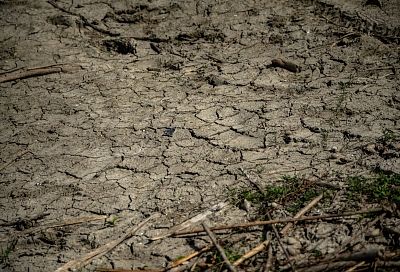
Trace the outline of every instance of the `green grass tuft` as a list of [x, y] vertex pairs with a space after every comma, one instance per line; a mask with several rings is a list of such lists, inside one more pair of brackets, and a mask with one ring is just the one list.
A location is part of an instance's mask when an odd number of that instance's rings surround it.
[[348, 178], [347, 181], [349, 185], [348, 192], [349, 197], [359, 199], [363, 196], [370, 202], [378, 202], [383, 200], [395, 203], [400, 205], [400, 174], [392, 173], [381, 173], [374, 177], [353, 176]]

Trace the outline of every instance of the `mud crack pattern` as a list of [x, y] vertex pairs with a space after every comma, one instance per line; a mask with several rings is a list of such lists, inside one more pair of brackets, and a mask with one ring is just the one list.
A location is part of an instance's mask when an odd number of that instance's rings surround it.
[[[60, 63], [79, 63], [84, 69], [79, 72], [55, 74], [0, 84], [0, 132], [1, 164], [0, 223], [13, 222], [46, 213], [45, 221], [88, 215], [115, 215], [127, 224], [140, 222], [147, 215], [157, 211], [164, 215], [161, 227], [169, 227], [224, 199], [228, 190], [247, 180], [241, 169], [257, 178], [261, 185], [271, 184], [283, 175], [294, 175], [312, 179], [329, 178], [340, 185], [344, 176], [369, 172], [373, 169], [400, 172], [400, 141], [394, 135], [400, 134], [399, 48], [393, 39], [383, 40], [367, 33], [398, 37], [398, 26], [386, 26], [385, 31], [361, 31], [364, 27], [357, 18], [354, 30], [319, 15], [323, 1], [193, 1], [143, 1], [139, 4], [131, 1], [56, 1], [60, 5], [84, 16], [93, 25], [120, 33], [117, 51], [103, 45], [111, 38], [84, 23], [79, 17], [58, 10], [42, 1], [0, 1], [0, 18], [1, 26], [0, 69], [4, 72], [21, 67], [31, 67]], [[63, 263], [112, 239], [115, 229], [92, 223], [41, 232], [20, 239], [3, 263], [6, 271], [51, 271]], [[108, 256], [98, 259], [88, 269], [113, 262], [116, 267], [158, 266], [187, 252], [189, 245], [181, 239], [173, 244], [163, 242], [148, 244], [146, 238], [133, 238]], [[301, 66], [301, 73], [294, 73], [278, 68], [266, 68], [277, 57], [289, 60]], [[222, 220], [236, 222], [245, 218], [245, 213], [232, 209]], [[0, 230], [3, 238], [16, 231], [11, 226]], [[332, 9], [335, 13], [341, 6], [337, 2]], [[146, 231], [147, 238], [158, 231]], [[128, 44], [128, 55], [122, 48]]]

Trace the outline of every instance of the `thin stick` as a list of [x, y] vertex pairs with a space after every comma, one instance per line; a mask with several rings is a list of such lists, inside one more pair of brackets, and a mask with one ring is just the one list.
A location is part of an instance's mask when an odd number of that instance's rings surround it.
[[12, 74], [7, 74], [3, 75], [0, 79], [0, 83], [17, 80], [18, 79], [22, 79], [37, 76], [39, 76], [62, 72], [62, 69], [59, 67], [52, 67], [50, 68], [40, 69], [34, 70], [30, 70], [18, 72], [10, 73]]
[[181, 264], [199, 255], [204, 252], [205, 252], [213, 248], [215, 246], [213, 245], [209, 245], [205, 247], [204, 247], [200, 250], [192, 253], [188, 255], [185, 257], [179, 259], [173, 262], [168, 268], [170, 269], [180, 265]]
[[[271, 240], [266, 240], [261, 243], [246, 253], [236, 261], [234, 263], [235, 266], [237, 266], [243, 262], [245, 260], [257, 254], [265, 249], [268, 245], [270, 241]], [[299, 218], [302, 216], [309, 210], [319, 201], [322, 199], [323, 195], [324, 194], [320, 194], [319, 196], [314, 199], [307, 205], [294, 216], [294, 218]], [[285, 235], [293, 225], [294, 224], [290, 222], [279, 232], [283, 235]]]
[[365, 263], [365, 261], [363, 261], [346, 270], [346, 272], [351, 272], [355, 271], [358, 267], [363, 266]]
[[358, 263], [352, 261], [341, 261], [339, 262], [334, 262], [323, 264], [318, 264], [314, 266], [311, 266], [298, 270], [298, 272], [313, 272], [332, 271], [342, 271], [340, 270], [346, 267], [353, 266]]
[[[315, 198], [307, 205], [297, 213], [294, 217], [296, 219], [301, 217], [308, 211], [313, 207], [322, 199], [323, 195], [324, 194], [321, 194]], [[282, 234], [286, 234], [293, 225], [295, 223], [290, 222], [279, 232]]]
[[[279, 233], [276, 228], [274, 224], [271, 225], [271, 226], [276, 237], [281, 248], [284, 253], [286, 258], [289, 263], [290, 267], [291, 267], [292, 271], [296, 271], [288, 253], [286, 248], [284, 247], [280, 237]], [[268, 219], [271, 220], [271, 217], [269, 212], [267, 212]]]
[[24, 68], [18, 67], [16, 68], [12, 68], [12, 69], [1, 72], [0, 71], [0, 75], [1, 75], [17, 71], [22, 69]]
[[212, 242], [219, 252], [224, 261], [231, 272], [236, 272], [235, 266], [234, 268], [225, 254], [224, 250], [218, 243], [215, 236], [209, 228], [205, 223], [202, 223], [204, 230], [208, 235], [210, 238]]
[[67, 65], [61, 64], [56, 64], [52, 65], [40, 67], [30, 68], [21, 69], [14, 72], [7, 73], [0, 75], [0, 83], [12, 81], [19, 79], [23, 79], [31, 77], [46, 75], [55, 73], [68, 72], [72, 71], [77, 68], [70, 65], [69, 70]]
[[153, 214], [143, 221], [138, 225], [130, 230], [124, 235], [120, 238], [116, 240], [110, 242], [102, 246], [78, 259], [70, 261], [62, 266], [63, 267], [58, 268], [55, 272], [66, 272], [70, 270], [79, 269], [90, 263], [94, 259], [100, 257], [104, 255], [120, 244], [126, 240], [130, 238], [141, 228], [150, 220], [154, 218], [158, 214]]
[[[327, 219], [347, 217], [356, 215], [372, 213], [378, 213], [384, 210], [380, 208], [375, 209], [363, 210], [358, 211], [346, 212], [339, 214], [333, 214], [313, 216], [294, 218], [277, 219], [265, 221], [255, 221], [246, 223], [242, 223], [230, 225], [223, 225], [209, 228], [214, 231], [217, 230], [223, 230], [237, 228], [244, 228], [256, 226], [268, 225], [280, 223], [296, 222], [303, 221], [310, 221], [322, 219]], [[204, 232], [204, 229], [200, 228], [197, 228], [190, 231], [178, 231], [169, 235], [172, 236], [194, 234]]]
[[335, 255], [333, 254], [322, 259], [318, 259], [310, 262], [309, 260], [297, 264], [298, 269], [299, 267], [304, 268], [309, 267], [326, 264], [337, 262], [346, 261], [351, 261], [355, 262], [353, 265], [357, 264], [357, 262], [366, 261], [370, 262], [374, 261], [381, 256], [385, 256], [385, 252], [375, 248], [372, 249], [366, 250], [358, 252], [352, 253], [348, 253], [339, 255]]
[[244, 261], [247, 259], [248, 259], [262, 251], [266, 248], [267, 248], [270, 242], [270, 240], [266, 240], [261, 243], [246, 253], [233, 263], [234, 266], [238, 266], [239, 265]]
[[400, 261], [383, 261], [377, 260], [376, 262], [376, 266], [379, 267], [398, 267], [399, 269], [400, 265]]
[[[175, 233], [183, 230], [193, 226], [198, 223], [204, 220], [209, 216], [218, 212], [227, 207], [229, 203], [227, 202], [221, 202], [211, 207], [199, 214], [187, 220], [180, 224], [175, 226], [168, 230], [168, 232], [159, 236], [155, 237], [152, 237], [151, 240], [158, 240], [167, 237], [171, 236]], [[204, 230], [203, 228], [200, 230]]]
[[272, 247], [269, 243], [268, 250], [267, 261], [266, 261], [264, 269], [264, 272], [268, 272], [272, 270], [272, 263], [273, 259], [272, 252], [273, 254], [272, 249]]
[[198, 257], [191, 267], [190, 270], [191, 272], [195, 271], [197, 265], [200, 260], [200, 257]]
[[357, 232], [354, 236], [350, 238], [341, 245], [337, 250], [337, 254], [343, 253], [349, 244], [350, 244], [360, 237], [362, 234], [366, 233], [367, 230], [373, 226], [379, 221], [383, 219], [385, 217], [386, 213], [383, 213], [383, 214], [377, 217], [372, 221], [367, 224], [366, 226], [362, 226], [360, 231]]

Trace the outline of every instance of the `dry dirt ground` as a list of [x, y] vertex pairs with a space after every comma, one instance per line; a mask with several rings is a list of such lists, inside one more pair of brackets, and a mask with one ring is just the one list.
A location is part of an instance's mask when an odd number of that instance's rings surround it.
[[[128, 1], [64, 0], [51, 3], [43, 0], [0, 0], [0, 79], [4, 80], [14, 69], [42, 67], [59, 64], [58, 72], [0, 83], [0, 177], [1, 271], [51, 271], [121, 236], [127, 228], [138, 224], [152, 214], [160, 213], [134, 236], [84, 267], [82, 271], [92, 271], [98, 268], [163, 268], [170, 262], [208, 243], [208, 238], [168, 238], [150, 243], [149, 239], [227, 199], [233, 190], [251, 187], [251, 181], [264, 188], [277, 182], [296, 179], [325, 183], [340, 192], [349, 176], [369, 176], [373, 172], [400, 173], [400, 147], [399, 32], [400, 4], [398, 0], [366, 1], [291, 1], [287, 0], [221, 1], [176, 1], [170, 0]], [[343, 234], [342, 238], [323, 240], [319, 253], [335, 252], [343, 239], [351, 237], [351, 227], [320, 222], [320, 238]], [[244, 222], [251, 219], [251, 214], [229, 203], [227, 208], [208, 217], [208, 225]], [[366, 202], [347, 199], [345, 194], [339, 194], [329, 205], [321, 205], [313, 214], [363, 208]], [[269, 64], [278, 57], [296, 64], [296, 73]], [[302, 250], [292, 255], [304, 254], [313, 244], [298, 233], [291, 234], [301, 241]], [[258, 270], [263, 254], [247, 263], [247, 270]], [[248, 234], [242, 240], [242, 253], [250, 248], [254, 235]], [[106, 215], [108, 221], [85, 221], [84, 217]], [[64, 220], [83, 219], [82, 223], [68, 226]], [[62, 227], [39, 227], [61, 221]], [[380, 248], [393, 249], [381, 241], [376, 243]], [[293, 216], [282, 211], [277, 217]], [[389, 218], [395, 227], [399, 218]]]

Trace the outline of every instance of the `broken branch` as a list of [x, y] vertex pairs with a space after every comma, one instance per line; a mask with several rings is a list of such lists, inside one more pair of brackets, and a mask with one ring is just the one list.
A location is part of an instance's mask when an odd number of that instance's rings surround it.
[[88, 264], [95, 258], [101, 257], [126, 240], [130, 238], [141, 228], [149, 221], [154, 218], [158, 214], [153, 214], [143, 221], [138, 225], [130, 230], [124, 235], [120, 238], [116, 240], [112, 241], [81, 257], [75, 260], [70, 261], [62, 266], [63, 267], [58, 268], [55, 272], [66, 272], [72, 270], [81, 268]]
[[0, 83], [7, 82], [19, 79], [23, 79], [31, 77], [40, 76], [56, 73], [67, 72], [69, 72], [76, 69], [77, 67], [70, 66], [70, 67], [67, 66], [63, 64], [59, 64], [61, 65], [52, 65], [40, 67], [32, 68], [20, 69], [13, 71], [9, 73], [5, 73], [0, 75]]
[[[315, 198], [307, 205], [297, 213], [294, 217], [295, 218], [299, 218], [301, 217], [308, 211], [313, 207], [322, 199], [323, 195], [324, 194], [321, 194]], [[295, 223], [290, 222], [279, 232], [282, 234], [284, 234], [289, 231], [289, 230], [293, 225]]]
[[212, 242], [219, 252], [224, 261], [231, 272], [236, 272], [236, 271], [235, 267], [231, 264], [229, 260], [225, 254], [224, 249], [219, 245], [215, 236], [205, 223], [202, 223], [205, 233], [206, 232], [210, 238]]
[[[310, 221], [322, 219], [329, 219], [346, 217], [363, 214], [384, 212], [384, 210], [380, 208], [375, 209], [363, 210], [350, 212], [346, 212], [339, 214], [333, 214], [313, 216], [294, 218], [277, 219], [265, 221], [256, 221], [247, 223], [243, 223], [230, 225], [223, 225], [209, 228], [211, 230], [223, 230], [237, 228], [245, 228], [249, 227], [258, 226], [268, 225], [280, 223], [296, 222], [303, 221]], [[204, 228], [198, 228], [188, 231], [178, 231], [171, 234], [163, 237], [183, 235], [194, 234], [204, 232]]]
[[[287, 250], [283, 245], [283, 244], [280, 237], [279, 233], [276, 228], [274, 223], [271, 226], [276, 237], [278, 241], [278, 243], [284, 253], [287, 260], [288, 261], [291, 268], [291, 270], [295, 272], [295, 269], [292, 261], [291, 260]], [[271, 220], [271, 217], [269, 212], [267, 212], [268, 219]]]
[[266, 248], [267, 248], [270, 242], [270, 240], [266, 240], [261, 243], [246, 253], [233, 263], [233, 265], [237, 266], [241, 264], [241, 263], [247, 259], [248, 259], [262, 251]]

